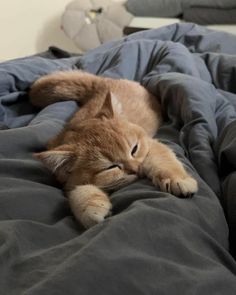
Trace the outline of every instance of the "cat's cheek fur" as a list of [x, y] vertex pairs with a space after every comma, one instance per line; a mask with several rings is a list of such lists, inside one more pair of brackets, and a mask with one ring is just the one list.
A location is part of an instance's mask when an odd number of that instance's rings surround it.
[[112, 171], [105, 171], [98, 174], [94, 177], [93, 184], [97, 186], [107, 192], [117, 190], [136, 180], [138, 176], [134, 174], [128, 174], [126, 175], [123, 171], [118, 168], [114, 169], [110, 170]]
[[103, 187], [108, 186], [120, 179], [124, 176], [124, 173], [118, 168], [117, 168], [110, 170], [106, 170], [99, 173], [94, 176], [93, 183], [99, 187]]
[[110, 215], [112, 207], [111, 203], [107, 195], [101, 190], [97, 187], [93, 185], [81, 185], [77, 186], [67, 194], [68, 196], [70, 207], [76, 219], [82, 223], [85, 228], [89, 228], [93, 226], [98, 223], [102, 222], [105, 218], [105, 217]]

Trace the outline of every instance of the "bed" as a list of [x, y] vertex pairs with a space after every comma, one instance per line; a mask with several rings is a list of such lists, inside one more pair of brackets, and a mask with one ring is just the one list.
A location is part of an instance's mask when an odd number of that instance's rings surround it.
[[[192, 24], [174, 24], [159, 29], [140, 32], [103, 45], [81, 56], [73, 55], [54, 49], [44, 54], [11, 61], [0, 64], [0, 264], [1, 294], [48, 294], [52, 295], [79, 294], [108, 294], [169, 294], [181, 295], [198, 294], [221, 294], [234, 295], [236, 291], [236, 263], [234, 258], [236, 249], [236, 86], [236, 36], [214, 31]], [[33, 153], [44, 150], [48, 141], [59, 132], [78, 107], [74, 102], [60, 102], [39, 110], [30, 105], [28, 98], [28, 90], [33, 81], [53, 71], [79, 69], [100, 75], [115, 78], [125, 78], [138, 81], [161, 100], [165, 120], [157, 135], [160, 140], [171, 147], [187, 168], [198, 180], [199, 192], [189, 199], [177, 198], [156, 188], [146, 179], [142, 179], [112, 194], [113, 216], [86, 231], [73, 217], [62, 189], [53, 176], [42, 164], [33, 157]]]

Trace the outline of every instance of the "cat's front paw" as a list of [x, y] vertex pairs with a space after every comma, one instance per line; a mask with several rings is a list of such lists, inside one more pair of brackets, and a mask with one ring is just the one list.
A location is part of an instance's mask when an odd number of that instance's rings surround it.
[[162, 179], [158, 178], [155, 179], [154, 183], [159, 185], [160, 189], [165, 192], [167, 192], [179, 197], [190, 197], [195, 193], [196, 193], [198, 189], [198, 185], [196, 180], [190, 176], [187, 175], [186, 177], [179, 177], [179, 176], [163, 178]]
[[68, 196], [71, 209], [75, 217], [82, 223], [85, 228], [89, 228], [100, 222], [104, 221], [105, 218], [111, 215], [111, 211], [112, 207], [111, 203], [109, 199], [105, 193], [95, 186], [91, 185], [80, 185], [82, 186], [77, 186], [74, 190], [70, 191]]
[[83, 224], [85, 228], [89, 228], [103, 221], [104, 221], [105, 218], [111, 215], [111, 209], [112, 207], [110, 202], [104, 201], [100, 201], [96, 202], [93, 202], [93, 204], [87, 206], [80, 215], [80, 220], [82, 224]]

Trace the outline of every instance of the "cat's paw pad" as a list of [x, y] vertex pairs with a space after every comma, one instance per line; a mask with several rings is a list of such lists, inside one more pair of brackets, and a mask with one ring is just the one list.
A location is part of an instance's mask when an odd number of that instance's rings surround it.
[[198, 186], [197, 181], [193, 178], [189, 176], [188, 176], [184, 178], [177, 177], [173, 178], [167, 178], [159, 180], [158, 179], [158, 183], [162, 191], [167, 192], [179, 197], [189, 197], [193, 196], [193, 194], [197, 192], [198, 188]]
[[99, 203], [88, 205], [81, 213], [80, 219], [83, 224], [86, 228], [89, 228], [100, 222], [104, 221], [105, 218], [111, 215], [111, 210], [112, 206], [110, 202], [97, 202]]

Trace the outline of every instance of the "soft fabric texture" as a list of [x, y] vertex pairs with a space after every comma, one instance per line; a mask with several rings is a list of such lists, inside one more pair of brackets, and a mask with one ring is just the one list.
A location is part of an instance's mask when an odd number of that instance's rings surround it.
[[234, 0], [226, 1], [202, 1], [204, 0], [198, 1], [194, 1], [192, 0], [189, 6], [186, 6], [183, 10], [183, 19], [188, 22], [189, 21], [194, 22], [198, 24], [204, 25], [219, 24], [236, 24], [236, 3]]
[[142, 16], [165, 17], [175, 17], [181, 15], [185, 9], [192, 7], [199, 8], [225, 9], [229, 9], [236, 8], [235, 0], [146, 0], [145, 5], [143, 0], [128, 0], [125, 4], [127, 10], [135, 16]]
[[236, 22], [236, 8], [234, 9], [221, 9], [209, 8], [195, 7], [191, 7], [189, 8], [184, 10], [184, 12], [183, 17], [185, 21], [189, 21], [197, 23], [202, 25], [221, 24], [235, 24]]
[[[105, 44], [80, 57], [48, 59], [45, 55], [6, 62], [0, 65], [0, 119], [1, 123], [0, 140], [0, 250], [1, 294], [102, 294], [106, 295], [161, 294], [187, 295], [192, 294], [236, 294], [236, 263], [231, 254], [236, 248], [235, 242], [232, 237], [236, 237], [236, 184], [235, 180], [236, 96], [235, 65], [236, 37], [190, 24], [178, 24], [156, 30], [141, 32], [120, 40]], [[78, 69], [101, 75], [116, 78], [125, 78], [138, 81], [162, 100], [165, 121], [157, 135], [160, 140], [172, 147], [187, 168], [199, 181], [199, 192], [191, 199], [183, 200], [166, 193], [162, 193], [146, 179], [140, 180], [112, 194], [113, 215], [104, 222], [86, 231], [74, 219], [62, 190], [49, 171], [33, 157], [33, 153], [44, 150], [48, 140], [57, 134], [77, 108], [75, 102], [62, 102], [51, 105], [40, 111], [29, 104], [27, 92], [32, 82], [41, 76], [57, 70]], [[228, 229], [230, 230], [231, 245], [228, 241]]]
[[125, 5], [128, 11], [135, 16], [158, 17], [179, 17], [185, 21], [189, 21], [197, 23], [202, 25], [215, 24], [225, 24], [236, 23], [236, 4], [235, 0], [147, 0], [144, 5], [143, 0], [127, 0]]
[[236, 4], [235, 0], [192, 0], [183, 4], [183, 17], [184, 21], [188, 22], [188, 21], [196, 23], [202, 25], [227, 24], [236, 24]]
[[[235, 8], [236, 6], [235, 0], [192, 0], [188, 1], [186, 0], [181, 1], [183, 2], [185, 6], [190, 5], [188, 6], [194, 7], [198, 7], [215, 8], [225, 8], [223, 9], [230, 8]], [[188, 3], [190, 4], [187, 4]]]
[[128, 0], [125, 4], [127, 10], [135, 16], [157, 17], [176, 17], [182, 14], [183, 8], [183, 3], [187, 1], [188, 0], [146, 0], [145, 2], [142, 0]]

